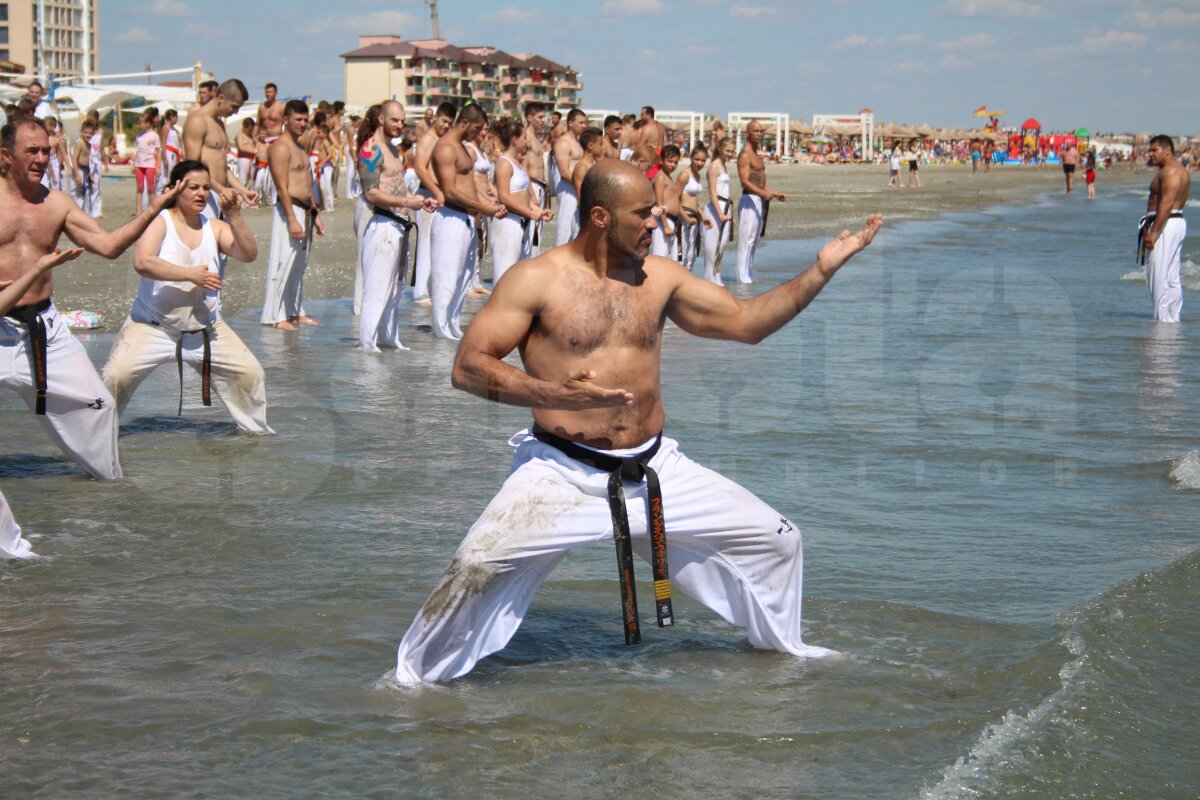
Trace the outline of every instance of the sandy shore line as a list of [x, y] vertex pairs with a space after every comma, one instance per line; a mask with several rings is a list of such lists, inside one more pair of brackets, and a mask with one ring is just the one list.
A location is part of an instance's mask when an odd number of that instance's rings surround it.
[[[787, 203], [773, 203], [770, 214], [770, 238], [777, 240], [832, 235], [843, 228], [861, 225], [868, 213], [880, 212], [890, 222], [937, 218], [948, 213], [971, 211], [995, 205], [1028, 203], [1044, 193], [1062, 190], [1062, 173], [1056, 168], [1002, 167], [973, 176], [965, 166], [924, 166], [920, 172], [925, 189], [888, 189], [886, 166], [770, 165], [767, 182], [790, 195]], [[90, 254], [54, 273], [55, 301], [60, 309], [87, 309], [103, 313], [108, 331], [117, 329], [127, 312], [138, 287], [130, 249], [124, 256], [111, 262]], [[356, 243], [352, 228], [353, 204], [339, 199], [337, 211], [326, 216], [327, 238], [317, 241], [305, 281], [305, 296], [311, 298], [349, 297], [352, 292]], [[247, 221], [259, 244], [259, 259], [249, 266], [230, 262], [222, 304], [228, 317], [261, 308], [272, 217], [268, 209], [246, 211]], [[103, 185], [105, 217], [100, 223], [111, 229], [129, 218], [133, 211], [134, 189], [131, 180], [105, 180]], [[1123, 167], [1100, 173], [1098, 191], [1117, 184], [1149, 183], [1150, 173]], [[1077, 192], [1084, 194], [1081, 175]], [[727, 253], [726, 266], [733, 264]]]

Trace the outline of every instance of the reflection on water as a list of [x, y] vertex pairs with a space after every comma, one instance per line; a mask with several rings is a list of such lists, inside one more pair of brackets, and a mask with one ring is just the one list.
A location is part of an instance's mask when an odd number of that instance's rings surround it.
[[1188, 348], [1183, 324], [1152, 322], [1150, 334], [1140, 340], [1140, 368], [1138, 394], [1138, 408], [1149, 431], [1157, 434], [1168, 435], [1177, 428], [1183, 408], [1180, 396], [1183, 386], [1183, 379], [1180, 368], [1180, 356]]

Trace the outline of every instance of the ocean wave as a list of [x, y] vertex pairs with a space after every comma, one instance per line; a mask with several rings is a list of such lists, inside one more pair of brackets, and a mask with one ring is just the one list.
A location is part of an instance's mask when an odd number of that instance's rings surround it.
[[[1190, 291], [1200, 291], [1200, 264], [1189, 258], [1181, 262], [1180, 278], [1183, 288]], [[1119, 279], [1123, 281], [1133, 281], [1146, 282], [1146, 276], [1144, 268], [1140, 268], [1122, 274]]]
[[[943, 769], [937, 785], [923, 790], [920, 797], [930, 800], [1000, 796], [1162, 796], [1162, 786], [1190, 786], [1192, 766], [1179, 760], [1177, 744], [1193, 738], [1192, 719], [1181, 709], [1182, 691], [1193, 682], [1200, 601], [1200, 547], [1173, 553], [1174, 561], [1119, 583], [1061, 616], [1059, 645], [1067, 651], [1068, 659], [1058, 667], [1059, 687], [1027, 711], [1010, 709], [997, 721], [987, 725], [967, 753]], [[1051, 659], [1045, 666], [1051, 670], [1063, 651], [1056, 646], [1034, 660]], [[1190, 460], [1200, 471], [1200, 450], [1180, 460]]]
[[1200, 207], [1200, 200], [1196, 199], [1189, 199], [1184, 206], [1187, 208], [1193, 208]]
[[1145, 283], [1146, 279], [1145, 271], [1141, 269], [1128, 272], [1124, 274], [1120, 277], [1120, 280], [1125, 281], [1139, 281]]
[[1169, 477], [1182, 489], [1200, 489], [1200, 450], [1193, 450], [1172, 463], [1172, 469]]

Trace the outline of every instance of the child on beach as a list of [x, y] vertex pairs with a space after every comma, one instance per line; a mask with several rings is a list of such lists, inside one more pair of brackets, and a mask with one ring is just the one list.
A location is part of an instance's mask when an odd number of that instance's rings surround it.
[[133, 162], [137, 195], [135, 216], [142, 212], [144, 200], [147, 205], [156, 193], [156, 175], [161, 156], [161, 141], [158, 133], [154, 128], [155, 116], [148, 111], [142, 114], [138, 121], [139, 132], [135, 140], [136, 148]]
[[1093, 150], [1088, 152], [1085, 162], [1085, 175], [1088, 200], [1094, 200], [1096, 195], [1095, 190], [1096, 168], [1096, 160], [1095, 151]]

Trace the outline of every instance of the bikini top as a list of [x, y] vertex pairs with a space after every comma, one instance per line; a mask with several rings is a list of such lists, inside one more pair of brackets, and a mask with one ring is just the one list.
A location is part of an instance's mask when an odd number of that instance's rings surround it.
[[702, 191], [702, 185], [693, 172], [689, 168], [688, 173], [688, 180], [683, 190], [684, 193], [693, 197], [699, 196]]
[[484, 174], [491, 178], [494, 168], [494, 164], [484, 156], [480, 149], [472, 143], [467, 143], [476, 156], [474, 164], [474, 171], [479, 174]]
[[527, 171], [520, 165], [506, 155], [500, 156], [513, 165], [513, 173], [509, 185], [509, 192], [519, 192], [527, 190], [530, 185], [530, 180]]

